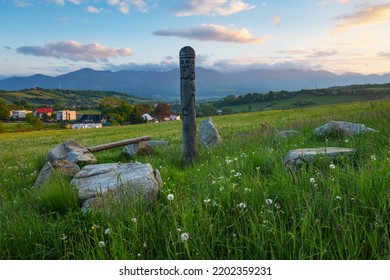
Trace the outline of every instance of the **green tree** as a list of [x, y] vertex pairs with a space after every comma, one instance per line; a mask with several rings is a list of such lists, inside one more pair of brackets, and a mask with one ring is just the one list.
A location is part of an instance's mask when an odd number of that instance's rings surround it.
[[134, 107], [132, 111], [129, 116], [128, 120], [129, 120], [131, 124], [137, 124], [144, 123], [145, 121], [142, 117], [142, 115], [140, 109], [138, 107]]
[[34, 130], [38, 130], [42, 128], [43, 126], [43, 125], [40, 119], [35, 117], [32, 119], [32, 123], [31, 124]]
[[4, 100], [0, 98], [0, 119], [5, 119], [10, 117], [10, 110], [7, 104]]
[[33, 122], [34, 117], [35, 118], [33, 114], [31, 113], [27, 113], [26, 116], [26, 122], [30, 124], [34, 123]]
[[200, 109], [202, 116], [206, 117], [211, 116], [217, 115], [217, 108], [211, 104], [202, 104], [200, 108]]

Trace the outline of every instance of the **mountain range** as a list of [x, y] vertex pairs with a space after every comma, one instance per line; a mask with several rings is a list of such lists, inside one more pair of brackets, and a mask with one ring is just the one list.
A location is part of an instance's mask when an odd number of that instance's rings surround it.
[[[289, 91], [305, 89], [325, 88], [335, 86], [341, 86], [355, 84], [377, 84], [390, 83], [390, 73], [382, 75], [364, 75], [356, 73], [347, 73], [338, 75], [328, 71], [298, 70], [294, 69], [286, 70], [266, 70], [262, 69], [233, 73], [223, 73], [210, 69], [196, 68], [196, 98], [221, 98], [229, 94], [238, 95], [253, 92], [264, 92], [285, 90]], [[50, 89], [55, 88], [78, 90], [90, 90], [113, 91], [129, 94], [146, 98], [161, 99], [177, 99], [180, 95], [180, 73], [178, 68], [166, 72], [122, 70], [117, 72], [107, 71], [98, 71], [87, 68], [54, 77], [40, 74], [24, 77], [13, 77], [0, 80], [0, 90], [17, 90], [38, 87]]]

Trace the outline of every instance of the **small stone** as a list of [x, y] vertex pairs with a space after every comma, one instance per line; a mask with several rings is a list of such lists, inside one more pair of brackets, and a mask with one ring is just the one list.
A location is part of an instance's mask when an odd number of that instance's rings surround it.
[[76, 141], [74, 140], [69, 140], [69, 141], [61, 143], [48, 152], [47, 157], [47, 162], [54, 162], [60, 160], [67, 160], [79, 164], [87, 164], [96, 163], [97, 161], [96, 157], [86, 148]]
[[331, 159], [335, 158], [339, 156], [349, 156], [354, 154], [356, 150], [348, 148], [330, 147], [323, 147], [319, 148], [310, 148], [304, 149], [290, 150], [287, 155], [284, 159], [283, 162], [286, 167], [295, 171], [299, 170], [303, 164], [311, 163], [319, 156], [325, 156]]
[[363, 124], [349, 122], [339, 121], [332, 121], [320, 127], [318, 127], [314, 129], [313, 134], [318, 137], [339, 137], [352, 136], [367, 132], [377, 132], [377, 130], [367, 127]]
[[204, 120], [200, 123], [199, 132], [200, 141], [203, 146], [207, 147], [211, 147], [216, 146], [222, 143], [222, 140], [211, 118], [207, 118], [209, 119]]
[[279, 132], [278, 131], [277, 136], [284, 138], [288, 138], [290, 136], [298, 134], [298, 131], [292, 130], [284, 130]]
[[124, 147], [124, 153], [128, 156], [132, 157], [135, 156], [148, 155], [152, 155], [153, 153], [153, 148], [148, 142], [142, 141], [140, 142], [128, 145]]

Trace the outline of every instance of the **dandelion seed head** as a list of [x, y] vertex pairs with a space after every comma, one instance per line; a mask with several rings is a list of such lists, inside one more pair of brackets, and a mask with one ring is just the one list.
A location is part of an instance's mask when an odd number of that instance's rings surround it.
[[337, 167], [333, 164], [330, 164], [329, 167], [331, 169], [335, 169]]
[[167, 197], [168, 200], [171, 201], [174, 199], [174, 195], [172, 194], [168, 194]]
[[273, 200], [271, 199], [266, 199], [266, 201], [265, 201], [267, 205], [272, 205], [273, 204]]
[[336, 196], [335, 199], [341, 201], [343, 199], [339, 196]]
[[317, 182], [314, 180], [316, 179], [312, 177], [311, 179], [310, 177], [310, 182], [313, 183]]
[[185, 233], [182, 233], [181, 236], [181, 241], [183, 242], [188, 241], [189, 237], [189, 235], [186, 231]]
[[105, 246], [105, 242], [103, 241], [99, 241], [99, 246], [102, 248], [106, 247]]
[[104, 233], [107, 235], [111, 234], [110, 233], [110, 230], [111, 229], [107, 228]]
[[240, 202], [242, 203], [238, 204], [238, 207], [243, 209], [246, 208], [246, 204], [244, 202]]
[[137, 222], [137, 217], [136, 219], [135, 217], [130, 220], [135, 223]]

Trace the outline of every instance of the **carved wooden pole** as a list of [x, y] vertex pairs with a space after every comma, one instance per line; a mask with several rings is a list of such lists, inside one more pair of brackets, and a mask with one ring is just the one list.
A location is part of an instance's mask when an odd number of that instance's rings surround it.
[[198, 153], [196, 131], [196, 124], [195, 117], [196, 119], [195, 102], [195, 52], [192, 47], [186, 46], [181, 49], [179, 54], [180, 58], [180, 89], [181, 101], [182, 123], [183, 151], [184, 164], [189, 164], [198, 158]]

